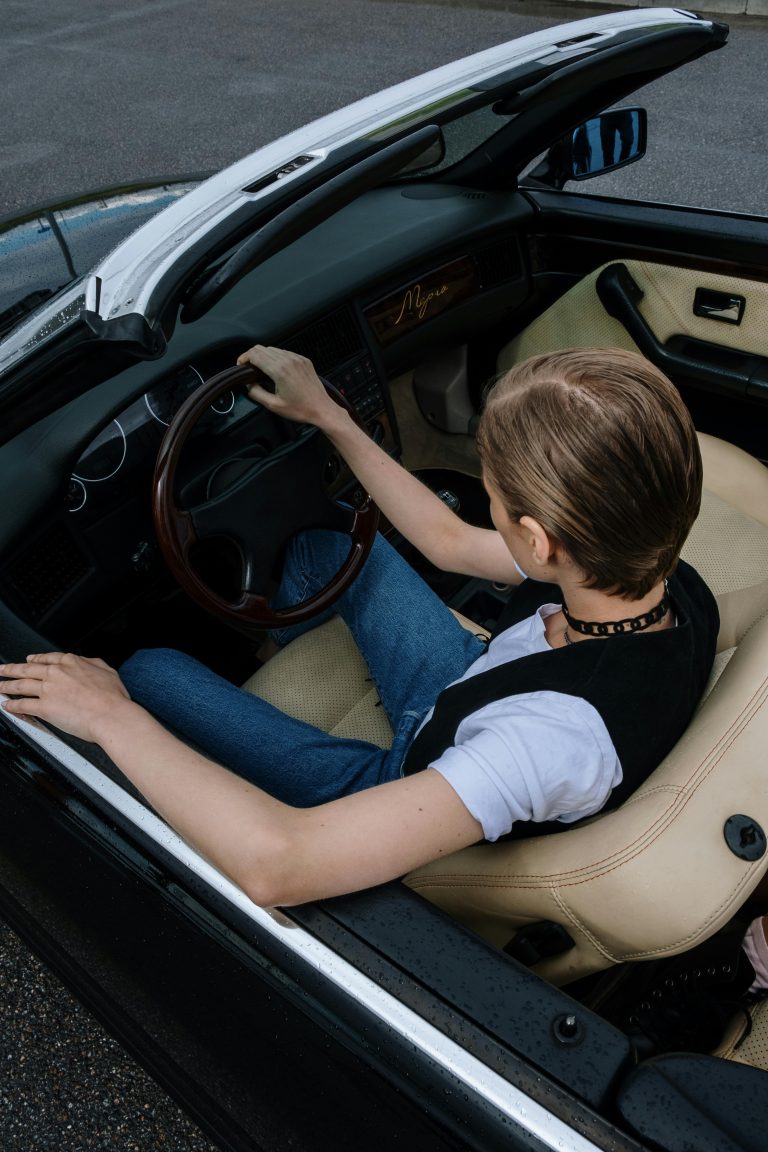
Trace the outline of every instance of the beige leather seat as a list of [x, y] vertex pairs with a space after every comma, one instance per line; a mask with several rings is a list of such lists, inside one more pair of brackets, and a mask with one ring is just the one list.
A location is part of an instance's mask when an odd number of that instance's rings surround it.
[[[549, 919], [565, 926], [575, 947], [538, 965], [540, 973], [559, 984], [625, 960], [647, 958], [684, 951], [714, 933], [744, 901], [768, 868], [768, 853], [751, 863], [735, 856], [724, 841], [723, 826], [731, 815], [744, 813], [768, 829], [768, 469], [731, 445], [703, 436], [706, 499], [684, 554], [698, 567], [718, 595], [722, 618], [718, 657], [706, 697], [683, 738], [654, 774], [621, 808], [561, 834], [521, 842], [478, 845], [418, 870], [406, 878], [407, 884], [494, 943], [504, 947], [521, 924]], [[357, 735], [387, 746], [391, 734], [364, 665], [345, 627], [337, 619], [297, 640], [251, 678], [246, 686], [293, 714], [341, 735]]]

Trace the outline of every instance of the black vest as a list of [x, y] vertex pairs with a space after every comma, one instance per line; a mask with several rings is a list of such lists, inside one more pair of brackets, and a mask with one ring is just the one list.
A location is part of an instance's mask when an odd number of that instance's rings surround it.
[[[634, 792], [674, 746], [689, 722], [708, 679], [715, 654], [719, 617], [714, 597], [694, 569], [682, 561], [668, 583], [678, 626], [655, 632], [615, 635], [519, 658], [447, 687], [439, 696], [432, 716], [409, 747], [402, 770], [407, 775], [426, 768], [453, 744], [460, 721], [492, 702], [521, 693], [554, 691], [583, 698], [599, 712], [619, 757], [624, 778], [612, 792], [604, 810], [615, 808]], [[527, 580], [512, 593], [494, 632], [494, 636], [533, 614], [543, 604], [563, 600], [559, 587]], [[517, 823], [510, 834], [513, 839], [566, 829], [570, 826], [559, 821]]]

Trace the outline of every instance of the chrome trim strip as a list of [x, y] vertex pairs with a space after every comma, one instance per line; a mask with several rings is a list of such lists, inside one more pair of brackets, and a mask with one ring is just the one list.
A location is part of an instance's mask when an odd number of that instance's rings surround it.
[[[4, 712], [1, 717], [65, 766], [70, 772], [188, 868], [311, 967], [355, 999], [427, 1058], [442, 1068], [503, 1115], [555, 1152], [601, 1152], [600, 1147], [572, 1129], [519, 1089], [462, 1048], [295, 923], [284, 910], [259, 908], [235, 885], [178, 836], [168, 825], [63, 741], [34, 720], [28, 722]], [[0, 693], [0, 702], [8, 698]]]
[[85, 291], [85, 311], [98, 312], [100, 303], [101, 287], [101, 279], [97, 276], [93, 275], [87, 280]]

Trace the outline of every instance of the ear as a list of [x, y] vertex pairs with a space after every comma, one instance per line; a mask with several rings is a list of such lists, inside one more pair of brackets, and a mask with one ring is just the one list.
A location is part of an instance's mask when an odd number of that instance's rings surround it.
[[553, 564], [562, 563], [565, 553], [561, 543], [554, 537], [550, 535], [540, 522], [528, 515], [523, 515], [519, 521], [519, 525], [528, 535], [527, 542], [531, 550], [533, 560], [539, 568], [549, 567]]

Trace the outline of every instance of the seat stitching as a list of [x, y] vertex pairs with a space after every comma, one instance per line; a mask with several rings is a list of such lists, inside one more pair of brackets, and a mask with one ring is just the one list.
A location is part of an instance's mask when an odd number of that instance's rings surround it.
[[754, 870], [750, 869], [713, 912], [693, 930], [686, 935], [665, 946], [624, 953], [622, 951], [621, 957], [615, 956], [602, 947], [592, 933], [559, 897], [558, 893], [552, 892], [556, 902], [565, 916], [583, 933], [602, 954], [615, 961], [639, 960], [648, 957], [654, 957], [686, 950], [680, 947], [700, 936], [709, 925], [718, 919], [721, 913], [731, 908], [735, 895], [743, 889]]
[[702, 930], [706, 928], [719, 917], [722, 912], [729, 910], [732, 906], [735, 895], [741, 892], [751, 878], [756, 869], [750, 868], [744, 875], [740, 883], [736, 885], [715, 910], [697, 928], [675, 942], [662, 948], [644, 950], [626, 954], [625, 959], [638, 959], [652, 955], [660, 955], [671, 952], [676, 949], [701, 935]]
[[607, 959], [618, 963], [618, 958], [612, 954], [564, 901], [556, 889], [552, 889], [551, 894], [555, 902], [560, 909], [564, 917], [585, 937], [590, 941], [595, 949]]

